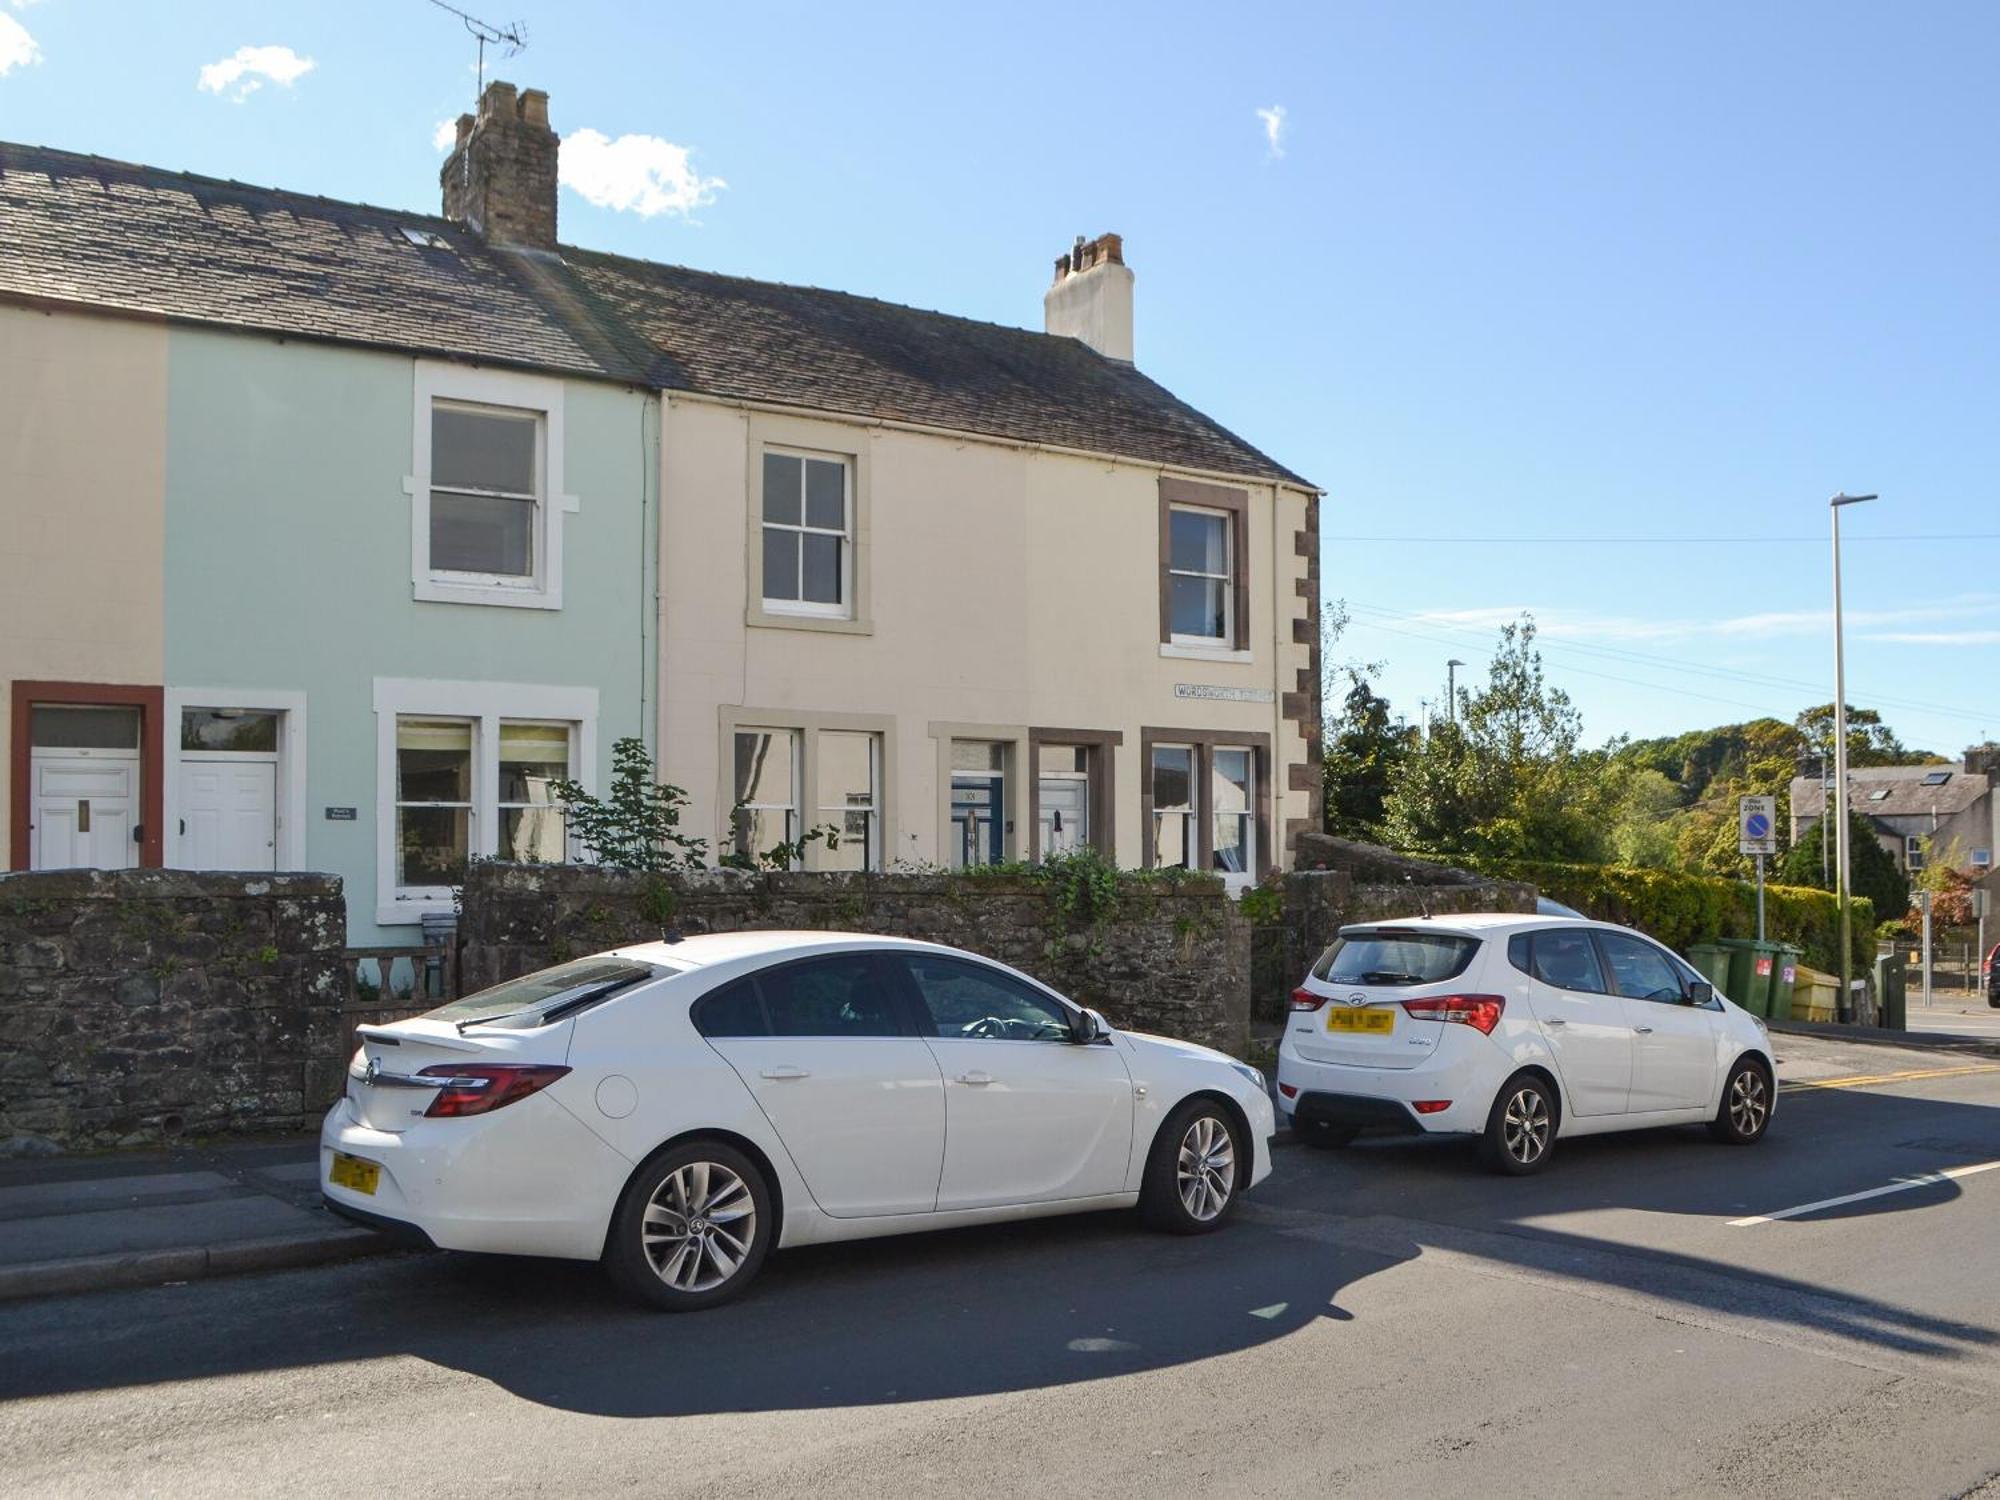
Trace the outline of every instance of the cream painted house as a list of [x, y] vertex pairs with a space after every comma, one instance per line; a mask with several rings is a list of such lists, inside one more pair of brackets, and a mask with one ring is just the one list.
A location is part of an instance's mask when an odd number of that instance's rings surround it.
[[1116, 235], [1081, 242], [1059, 260], [1039, 331], [610, 256], [558, 243], [556, 140], [544, 95], [494, 83], [440, 172], [442, 215], [372, 207], [1, 143], [0, 304], [0, 706], [14, 752], [0, 809], [12, 868], [70, 864], [332, 869], [346, 876], [355, 942], [412, 941], [471, 857], [573, 857], [547, 793], [556, 775], [601, 781], [614, 739], [640, 735], [718, 849], [756, 853], [831, 827], [839, 842], [807, 842], [808, 869], [984, 864], [1093, 845], [1127, 865], [1185, 865], [1243, 878], [1288, 863], [1292, 834], [1319, 821], [1317, 490], [1172, 395], [1134, 365], [1134, 280]]

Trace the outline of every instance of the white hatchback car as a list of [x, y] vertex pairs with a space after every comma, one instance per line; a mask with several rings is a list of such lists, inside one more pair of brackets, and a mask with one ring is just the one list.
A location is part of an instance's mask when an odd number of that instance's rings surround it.
[[1775, 1103], [1775, 1063], [1763, 1024], [1722, 997], [1684, 961], [1637, 931], [1587, 920], [1484, 913], [1373, 923], [1344, 928], [1295, 993], [1277, 1064], [1278, 1107], [1306, 1142], [1340, 1147], [1365, 1128], [1478, 1137], [1482, 1156], [1496, 1171], [1519, 1175], [1544, 1167], [1557, 1137], [1703, 1121], [1722, 1140], [1748, 1145], [1763, 1136]]
[[968, 953], [913, 941], [820, 932], [739, 932], [624, 948], [515, 979], [410, 1020], [362, 1028], [346, 1089], [321, 1128], [321, 1183], [327, 1206], [345, 1217], [441, 1248], [601, 1260], [624, 1291], [674, 1311], [714, 1304], [741, 1292], [772, 1248], [1137, 1204], [1158, 1228], [1196, 1234], [1222, 1225], [1244, 1189], [1268, 1175], [1275, 1117], [1261, 1073], [1202, 1046], [1122, 1031], [1021, 973]]

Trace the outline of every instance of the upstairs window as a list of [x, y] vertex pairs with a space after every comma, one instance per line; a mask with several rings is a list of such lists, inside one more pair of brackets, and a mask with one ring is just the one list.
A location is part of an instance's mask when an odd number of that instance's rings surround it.
[[432, 574], [482, 583], [532, 583], [539, 567], [538, 535], [543, 504], [543, 425], [540, 413], [437, 400], [431, 410], [429, 563]]
[[764, 452], [762, 484], [762, 597], [767, 612], [847, 617], [853, 612], [853, 517], [851, 465], [844, 458], [828, 455], [771, 450]]
[[1176, 643], [1231, 646], [1233, 587], [1229, 518], [1221, 513], [1176, 506], [1170, 512], [1171, 637]]

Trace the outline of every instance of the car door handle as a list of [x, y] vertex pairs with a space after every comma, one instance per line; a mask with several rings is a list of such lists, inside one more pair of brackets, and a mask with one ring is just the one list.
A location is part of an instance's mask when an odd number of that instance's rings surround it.
[[1652, 1034], [1653, 1028], [1646, 1026], [1634, 1027], [1635, 1033], [1639, 1035], [1647, 1035]]
[[791, 1080], [802, 1079], [810, 1076], [807, 1070], [791, 1065], [782, 1065], [762, 1070], [761, 1077], [771, 1080]]
[[1564, 1027], [1567, 1023], [1564, 1018], [1556, 1017], [1551, 1017], [1546, 1020], [1545, 1024], [1550, 1027], [1557, 1028]]
[[957, 1081], [963, 1084], [981, 1086], [992, 1083], [993, 1079], [990, 1074], [982, 1070], [974, 1070], [958, 1075]]

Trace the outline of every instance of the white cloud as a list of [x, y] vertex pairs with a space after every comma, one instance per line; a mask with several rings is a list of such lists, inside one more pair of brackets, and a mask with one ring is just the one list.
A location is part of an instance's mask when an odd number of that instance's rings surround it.
[[1283, 141], [1287, 126], [1287, 109], [1281, 104], [1275, 104], [1269, 107], [1260, 107], [1255, 110], [1255, 116], [1261, 123], [1267, 143], [1268, 155], [1274, 159], [1285, 155]]
[[315, 59], [300, 56], [288, 46], [242, 46], [231, 56], [203, 66], [199, 72], [198, 89], [218, 94], [228, 93], [233, 102], [241, 102], [268, 80], [287, 87], [316, 67]]
[[[1831, 633], [1831, 610], [1774, 611], [1740, 615], [1688, 617], [1593, 615], [1525, 604], [1418, 613], [1410, 617], [1418, 623], [1493, 631], [1527, 613], [1534, 616], [1540, 636], [1552, 640], [1658, 641], [1697, 638], [1735, 640], [1822, 636]], [[1978, 630], [1894, 632], [1895, 626], [1946, 626], [2000, 615], [2000, 595], [1970, 594], [1932, 604], [1889, 609], [1850, 609], [1845, 612], [1845, 625], [1874, 639], [1921, 644], [1978, 644], [2000, 639], [2000, 631]]]
[[43, 59], [41, 50], [31, 33], [10, 15], [0, 14], [0, 76], [4, 76], [17, 67], [39, 63]]
[[613, 141], [597, 130], [585, 128], [563, 137], [559, 157], [559, 180], [595, 205], [649, 217], [670, 212], [684, 216], [714, 201], [716, 193], [728, 186], [721, 178], [701, 176], [691, 165], [689, 150], [656, 136], [627, 134]]
[[451, 150], [456, 145], [456, 121], [452, 119], [439, 120], [434, 128], [432, 140], [435, 150], [442, 152]]

